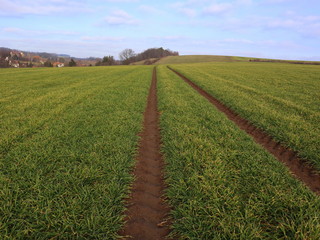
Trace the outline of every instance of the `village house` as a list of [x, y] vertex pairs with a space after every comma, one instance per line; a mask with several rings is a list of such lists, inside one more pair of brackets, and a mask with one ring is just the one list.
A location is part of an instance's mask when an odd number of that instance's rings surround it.
[[10, 59], [9, 64], [10, 66], [15, 68], [19, 68], [20, 65], [18, 61], [14, 60], [11, 61]]
[[53, 65], [53, 67], [60, 67], [58, 68], [63, 67], [64, 67], [64, 63], [56, 62], [54, 62]]

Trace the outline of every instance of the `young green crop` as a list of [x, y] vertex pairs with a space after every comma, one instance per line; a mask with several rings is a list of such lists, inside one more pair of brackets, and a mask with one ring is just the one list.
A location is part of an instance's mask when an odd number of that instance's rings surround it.
[[320, 198], [291, 176], [286, 167], [271, 156], [248, 136], [217, 110], [206, 100], [176, 75], [164, 66], [158, 66], [158, 89], [159, 109], [161, 117], [162, 150], [166, 161], [167, 195], [172, 208], [173, 224], [173, 235], [178, 236], [182, 239], [320, 239]]
[[13, 69], [1, 71], [1, 116], [0, 199], [0, 239], [115, 239], [123, 222], [124, 200], [128, 193], [128, 187], [133, 179], [130, 171], [133, 166], [138, 138], [137, 134], [141, 131], [144, 110], [151, 78], [152, 67], [101, 67], [97, 68], [35, 69], [27, 70]]
[[320, 137], [320, 110], [319, 106], [320, 92], [320, 70], [319, 66], [300, 65], [293, 64], [255, 63], [214, 63], [210, 64], [174, 65], [172, 67], [183, 74], [198, 85], [241, 115], [285, 145], [298, 152], [302, 158], [309, 160], [320, 170], [320, 150], [319, 145]]
[[184, 55], [182, 56], [170, 56], [162, 58], [158, 61], [157, 60], [156, 64], [183, 64], [212, 62], [226, 62], [245, 61], [249, 61], [249, 59], [244, 57], [225, 56], [213, 55]]

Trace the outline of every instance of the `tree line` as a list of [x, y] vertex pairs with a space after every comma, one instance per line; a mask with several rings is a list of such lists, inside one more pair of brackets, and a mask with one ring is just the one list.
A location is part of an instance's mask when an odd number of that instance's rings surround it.
[[145, 60], [152, 59], [152, 58], [157, 59], [169, 56], [179, 56], [179, 53], [175, 51], [171, 51], [170, 49], [163, 49], [162, 47], [160, 48], [151, 48], [144, 51], [142, 53], [136, 54], [135, 53], [132, 49], [126, 49], [121, 52], [120, 52], [119, 56], [122, 64], [125, 65], [127, 65], [131, 63]]
[[115, 60], [113, 56], [104, 56], [103, 59], [98, 61], [95, 65], [98, 66], [122, 65], [128, 65], [134, 62], [136, 62], [146, 60], [146, 64], [150, 63], [151, 64], [153, 62], [148, 59], [159, 59], [163, 57], [172, 56], [177, 56], [180, 54], [179, 53], [175, 51], [171, 51], [170, 49], [164, 49], [161, 47], [159, 48], [151, 48], [146, 50], [141, 53], [136, 54], [132, 49], [125, 49], [121, 51], [119, 55], [120, 61]]
[[[144, 64], [151, 64], [163, 57], [172, 56], [177, 56], [180, 54], [178, 52], [167, 49], [161, 48], [150, 48], [142, 52], [137, 54], [131, 49], [125, 49], [120, 52], [119, 56], [120, 60], [116, 60], [113, 56], [105, 56], [101, 59], [97, 58], [77, 59], [72, 58], [68, 55], [62, 56], [58, 56], [57, 54], [41, 53], [22, 52], [17, 50], [13, 50], [8, 48], [0, 48], [0, 67], [34, 67], [32, 66], [41, 67], [47, 67], [60, 66], [60, 65], [72, 67], [79, 65], [84, 66], [82, 61], [91, 60], [85, 65], [90, 66], [94, 65], [97, 66], [126, 65], [128, 65], [134, 62], [145, 61]], [[80, 64], [76, 63], [81, 60]], [[95, 59], [97, 61], [94, 63]]]

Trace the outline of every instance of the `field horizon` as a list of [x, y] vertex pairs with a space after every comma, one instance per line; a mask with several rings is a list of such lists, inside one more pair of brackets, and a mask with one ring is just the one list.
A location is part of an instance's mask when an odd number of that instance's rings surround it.
[[195, 63], [218, 62], [265, 62], [284, 63], [299, 64], [303, 64], [320, 65], [320, 61], [293, 60], [273, 59], [266, 58], [250, 57], [237, 56], [219, 55], [180, 55], [178, 56], [169, 56], [157, 59], [156, 58], [152, 58], [136, 62], [131, 63], [130, 65], [150, 65], [173, 64], [178, 64]]

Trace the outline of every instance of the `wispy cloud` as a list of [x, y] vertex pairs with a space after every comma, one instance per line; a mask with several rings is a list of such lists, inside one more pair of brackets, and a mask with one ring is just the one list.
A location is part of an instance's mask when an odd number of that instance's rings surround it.
[[126, 38], [122, 37], [118, 37], [102, 36], [85, 36], [81, 37], [81, 40], [88, 41], [112, 41], [110, 42], [117, 41], [122, 41]]
[[180, 8], [179, 11], [180, 12], [189, 17], [196, 17], [198, 13], [195, 9], [189, 8]]
[[5, 16], [10, 16], [33, 15], [47, 15], [61, 13], [89, 12], [90, 11], [83, 1], [77, 1], [69, 0], [71, 1], [63, 0], [24, 0], [26, 1], [18, 0], [0, 0], [0, 15]]
[[265, 0], [264, 3], [272, 4], [277, 3], [283, 3], [293, 1], [291, 0]]
[[171, 8], [188, 17], [196, 17], [198, 14], [199, 10], [199, 6], [203, 6], [201, 5], [206, 1], [202, 0], [197, 1], [199, 2], [192, 0], [187, 0], [189, 1], [179, 2], [175, 2], [171, 4], [170, 5]]
[[309, 15], [303, 16], [297, 15], [293, 13], [291, 13], [287, 16], [285, 16], [281, 18], [271, 18], [264, 24], [267, 29], [272, 29], [270, 30], [277, 29], [284, 30], [293, 31], [299, 34], [312, 36], [315, 37], [320, 37], [320, 14], [319, 16], [315, 15]]
[[57, 35], [72, 36], [79, 35], [79, 33], [78, 32], [68, 31], [57, 31], [39, 30], [29, 30], [20, 28], [8, 27], [7, 28], [3, 28], [2, 31], [4, 33], [9, 33], [24, 36], [33, 36], [52, 35]]
[[121, 3], [127, 3], [136, 2], [140, 2], [140, 0], [103, 0], [106, 2]]
[[109, 25], [135, 25], [139, 23], [139, 21], [125, 11], [121, 10], [115, 10], [108, 16], [103, 21]]
[[223, 14], [228, 13], [233, 10], [240, 9], [241, 7], [250, 6], [253, 4], [253, 0], [236, 0], [225, 2], [227, 1], [219, 1], [201, 0], [195, 1], [197, 0], [188, 0], [188, 1], [181, 2], [183, 1], [173, 3], [169, 6], [177, 11], [184, 14], [189, 17], [193, 17], [205, 15], [219, 15]]
[[203, 12], [206, 14], [220, 14], [228, 12], [233, 9], [234, 5], [233, 5], [229, 3], [216, 3], [211, 5], [205, 9], [204, 10]]
[[158, 8], [155, 7], [150, 5], [141, 5], [137, 8], [141, 11], [148, 14], [163, 14], [164, 12]]

